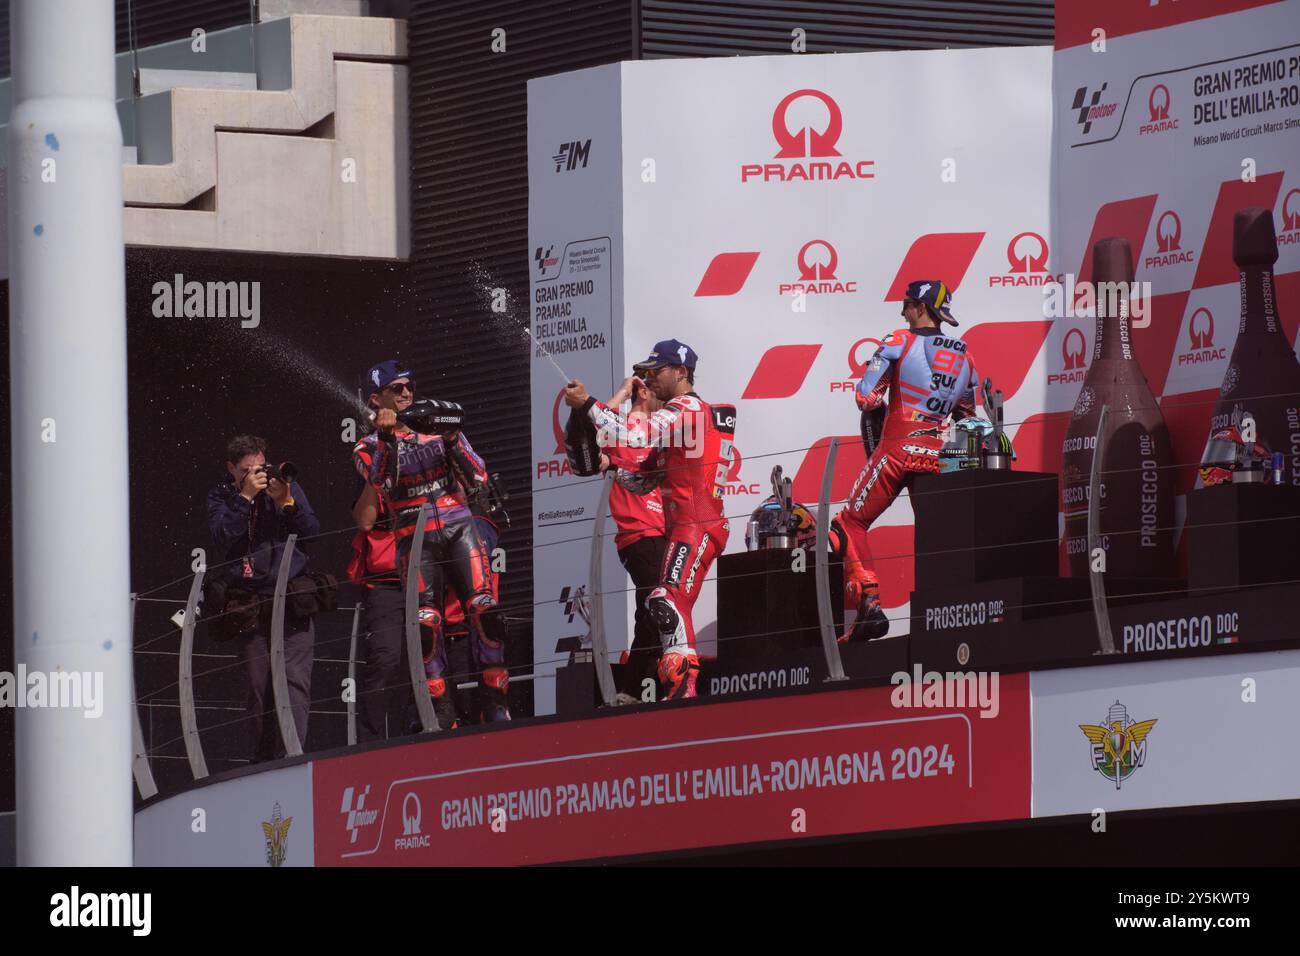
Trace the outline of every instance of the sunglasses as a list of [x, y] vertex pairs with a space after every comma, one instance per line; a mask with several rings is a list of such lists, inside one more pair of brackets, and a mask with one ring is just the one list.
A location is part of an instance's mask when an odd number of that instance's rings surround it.
[[385, 386], [383, 390], [398, 395], [404, 392], [409, 392], [413, 395], [415, 391], [415, 387], [413, 382], [397, 382]]

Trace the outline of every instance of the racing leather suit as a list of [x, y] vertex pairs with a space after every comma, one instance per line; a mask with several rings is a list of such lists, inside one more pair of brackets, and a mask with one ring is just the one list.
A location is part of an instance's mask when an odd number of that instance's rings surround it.
[[647, 418], [633, 424], [601, 402], [589, 398], [586, 409], [594, 425], [605, 432], [604, 445], [661, 448], [664, 477], [661, 487], [666, 545], [658, 586], [652, 590], [646, 604], [660, 630], [663, 647], [659, 670], [660, 679], [670, 688], [666, 696], [694, 696], [694, 680], [699, 671], [691, 611], [712, 562], [725, 548], [730, 528], [724, 516], [722, 495], [729, 466], [736, 419], [735, 406], [706, 404], [694, 391], [674, 398]]
[[[449, 438], [406, 431], [382, 437], [377, 431], [366, 436], [354, 448], [354, 460], [360, 475], [380, 492], [395, 519], [397, 561], [403, 581], [406, 577], [416, 517], [422, 504], [430, 503], [420, 559], [418, 617], [431, 651], [424, 664], [440, 725], [448, 730], [455, 716], [447, 690], [447, 662], [444, 636], [443, 601], [447, 583], [475, 616], [497, 605], [489, 551], [483, 546], [463, 491], [487, 479], [485, 465], [461, 433]], [[504, 692], [504, 667], [499, 682]]]
[[879, 587], [868, 545], [868, 528], [917, 473], [938, 473], [944, 424], [950, 415], [957, 418], [975, 414], [979, 378], [964, 341], [931, 328], [894, 330], [883, 340], [867, 367], [854, 395], [860, 408], [871, 412], [885, 406], [888, 391], [888, 410], [879, 443], [853, 485], [846, 504], [832, 526], [832, 545], [843, 555], [846, 597], [856, 606], [866, 589]]

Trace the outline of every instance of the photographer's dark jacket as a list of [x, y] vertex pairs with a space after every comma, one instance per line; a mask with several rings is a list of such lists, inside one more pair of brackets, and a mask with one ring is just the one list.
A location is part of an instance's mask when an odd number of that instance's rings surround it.
[[[295, 482], [290, 482], [290, 493], [295, 502], [280, 512], [269, 494], [262, 492], [251, 503], [241, 496], [232, 480], [227, 480], [212, 490], [207, 497], [208, 526], [219, 556], [209, 563], [230, 562], [215, 570], [231, 583], [260, 595], [273, 593], [285, 541], [292, 532], [302, 538], [320, 533], [320, 524], [302, 488]], [[303, 575], [307, 570], [308, 558], [300, 541], [291, 560], [290, 580]], [[246, 578], [242, 559], [251, 555], [252, 576]]]

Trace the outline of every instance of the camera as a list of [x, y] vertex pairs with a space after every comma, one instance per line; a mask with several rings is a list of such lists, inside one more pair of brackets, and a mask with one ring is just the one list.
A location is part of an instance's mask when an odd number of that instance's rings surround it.
[[266, 463], [253, 471], [266, 474], [269, 479], [276, 479], [287, 485], [295, 479], [298, 472], [296, 467], [291, 461], [286, 461], [278, 465]]

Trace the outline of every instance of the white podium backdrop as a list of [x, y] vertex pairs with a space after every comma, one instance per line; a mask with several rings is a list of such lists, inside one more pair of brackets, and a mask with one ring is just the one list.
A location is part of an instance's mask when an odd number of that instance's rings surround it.
[[[728, 552], [743, 549], [746, 517], [769, 493], [769, 473], [778, 463], [795, 481], [796, 499], [815, 504], [829, 437], [843, 436], [832, 497], [842, 501], [864, 460], [852, 388], [876, 341], [898, 326], [902, 287], [912, 278], [938, 278], [955, 288], [954, 310], [979, 366], [1006, 394], [1008, 423], [1045, 411], [1044, 376], [1026, 378], [1051, 330], [1042, 315], [1042, 282], [1059, 269], [1048, 247], [1051, 53], [1046, 47], [631, 62], [534, 80], [529, 83], [531, 326], [567, 370], [604, 398], [656, 340], [677, 337], [698, 351], [697, 390], [704, 399], [737, 405], [736, 462], [724, 504], [732, 525]], [[568, 411], [557, 403], [562, 381], [536, 348], [532, 367], [536, 711], [552, 712], [557, 640], [587, 630], [565, 597], [586, 580], [597, 482], [568, 475], [558, 432]], [[905, 631], [912, 577], [912, 507], [904, 496], [881, 517], [871, 535], [886, 604], [897, 632]], [[628, 645], [632, 607], [611, 537], [605, 555], [606, 627], [614, 653]], [[716, 590], [710, 575], [695, 611], [703, 654], [716, 653]], [[1044, 456], [1032, 436], [1020, 435], [1021, 467], [1034, 467]]]
[[[1060, 268], [1087, 275], [1086, 257], [1093, 241], [1108, 234], [1127, 237], [1136, 255], [1136, 280], [1149, 283], [1154, 296], [1150, 327], [1133, 330], [1134, 350], [1170, 427], [1175, 459], [1188, 465], [1177, 470], [1180, 497], [1190, 489], [1235, 338], [1240, 314], [1238, 271], [1231, 258], [1233, 214], [1243, 206], [1272, 208], [1281, 252], [1276, 267], [1279, 312], [1292, 345], [1300, 318], [1300, 1], [1227, 0], [1154, 6], [1114, 0], [1063, 0], [1057, 4], [1057, 50], [1054, 60], [1056, 155], [1055, 211]], [[1045, 432], [1063, 436], [1077, 385], [1049, 395]], [[1091, 353], [1092, 322], [1065, 320], [1054, 333]], [[1059, 349], [1045, 352], [1046, 366], [1033, 372], [1040, 378], [1059, 358]], [[1105, 51], [1095, 48], [1094, 30], [1106, 31]], [[1060, 466], [1059, 440], [1048, 470]]]

